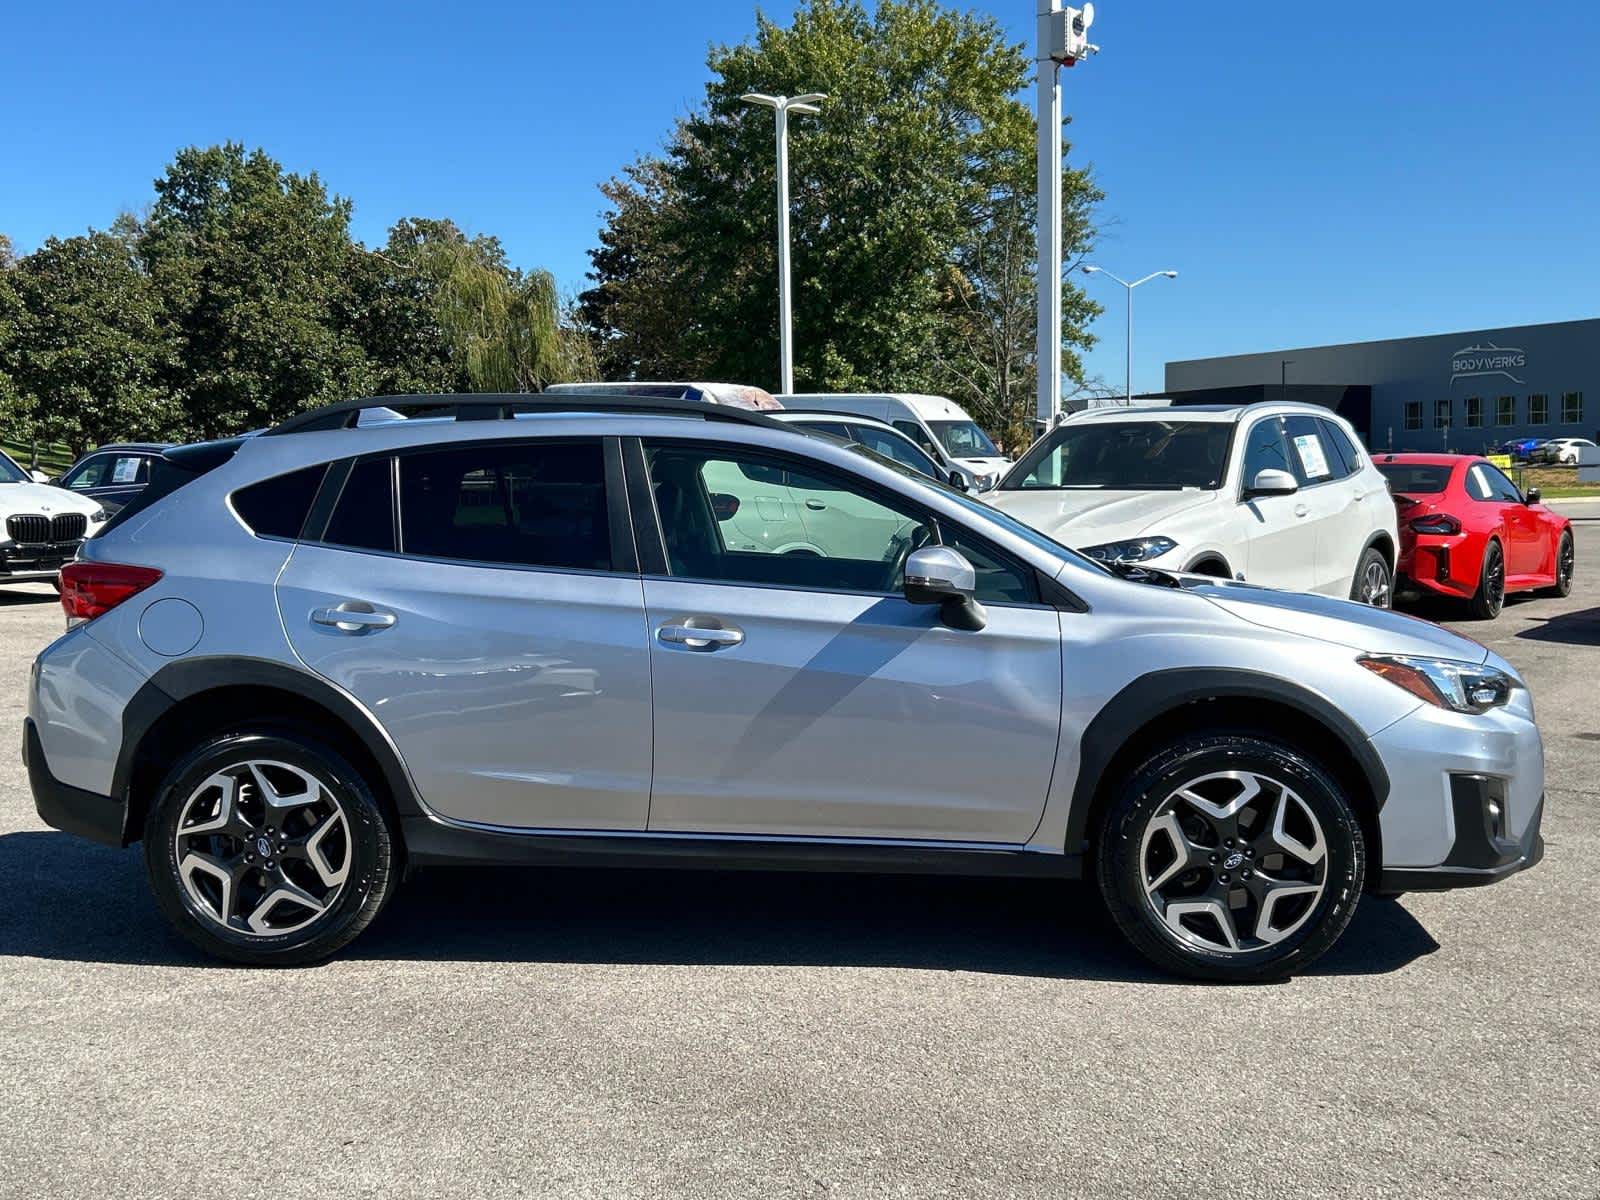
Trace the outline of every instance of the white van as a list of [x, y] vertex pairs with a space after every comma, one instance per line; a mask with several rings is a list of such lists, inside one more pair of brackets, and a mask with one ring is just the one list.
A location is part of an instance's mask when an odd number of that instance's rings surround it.
[[1003, 456], [986, 435], [960, 406], [945, 397], [917, 394], [810, 394], [781, 395], [776, 398], [787, 408], [848, 413], [884, 420], [904, 433], [942, 464], [958, 471], [967, 479], [969, 490], [979, 493], [993, 488], [1012, 460]]

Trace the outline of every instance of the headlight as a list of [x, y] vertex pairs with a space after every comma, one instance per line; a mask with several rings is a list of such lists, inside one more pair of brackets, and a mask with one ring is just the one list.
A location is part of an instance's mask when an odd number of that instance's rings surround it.
[[1143, 562], [1162, 556], [1175, 548], [1177, 543], [1168, 537], [1154, 536], [1113, 542], [1081, 548], [1082, 553], [1101, 562]]
[[1364, 667], [1429, 704], [1459, 712], [1479, 714], [1508, 703], [1514, 682], [1510, 676], [1496, 668], [1457, 660], [1396, 655], [1392, 656], [1363, 656], [1357, 660]]

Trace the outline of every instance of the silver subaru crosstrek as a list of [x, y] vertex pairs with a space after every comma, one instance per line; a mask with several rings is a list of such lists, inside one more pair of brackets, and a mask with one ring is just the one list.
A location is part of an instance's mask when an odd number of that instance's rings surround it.
[[[697, 399], [505, 396], [388, 398], [319, 409], [258, 435], [170, 450], [155, 478], [62, 573], [69, 628], [33, 665], [24, 749], [38, 812], [52, 826], [122, 847], [141, 839], [156, 900], [182, 933], [210, 953], [251, 964], [302, 963], [332, 954], [374, 920], [408, 868], [444, 863], [643, 864], [1092, 876], [1129, 941], [1160, 966], [1197, 977], [1246, 981], [1282, 976], [1308, 964], [1340, 937], [1362, 895], [1491, 883], [1538, 861], [1544, 763], [1531, 697], [1512, 667], [1477, 644], [1422, 621], [1342, 601], [1088, 560], [987, 506], [852, 445]], [[844, 549], [766, 545], [761, 528], [827, 521], [835, 506], [858, 528]]]

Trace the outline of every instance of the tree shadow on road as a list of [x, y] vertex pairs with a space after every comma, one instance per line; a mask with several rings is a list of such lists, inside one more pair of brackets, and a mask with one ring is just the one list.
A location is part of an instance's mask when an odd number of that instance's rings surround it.
[[[1117, 935], [1090, 885], [1037, 881], [906, 876], [608, 869], [451, 869], [422, 872], [402, 887], [380, 919], [340, 955], [347, 959], [694, 965], [880, 966], [1091, 980], [1174, 982], [1146, 965]], [[0, 835], [0, 956], [133, 964], [203, 965], [210, 962], [170, 930], [150, 898], [138, 849], [116, 851], [50, 831]], [[1309, 970], [1311, 974], [1360, 975], [1394, 972], [1439, 946], [1401, 904], [1367, 896], [1340, 944]]]

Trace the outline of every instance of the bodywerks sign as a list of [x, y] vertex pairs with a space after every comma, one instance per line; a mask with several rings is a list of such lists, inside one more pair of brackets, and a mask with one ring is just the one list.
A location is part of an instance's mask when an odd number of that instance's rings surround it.
[[1525, 369], [1527, 358], [1525, 351], [1517, 348], [1503, 348], [1489, 342], [1482, 345], [1474, 345], [1455, 351], [1451, 357], [1451, 385], [1461, 378], [1488, 377], [1503, 377], [1519, 384], [1525, 382], [1512, 372]]

